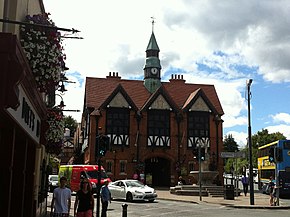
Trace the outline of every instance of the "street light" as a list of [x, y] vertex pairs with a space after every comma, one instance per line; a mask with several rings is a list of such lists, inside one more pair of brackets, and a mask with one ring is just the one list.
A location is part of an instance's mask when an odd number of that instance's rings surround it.
[[61, 111], [68, 112], [80, 112], [80, 110], [76, 110], [66, 109], [62, 109], [67, 105], [64, 104], [63, 97], [59, 94], [55, 94], [55, 95], [60, 97], [61, 99], [60, 104], [57, 106], [60, 107]]
[[205, 141], [200, 137], [198, 139], [197, 137], [198, 152], [198, 156], [199, 172], [199, 193], [200, 201], [202, 201], [202, 173], [201, 169], [202, 155], [201, 148], [204, 148]]
[[250, 108], [250, 103], [251, 95], [250, 88], [253, 80], [251, 79], [250, 79], [246, 81], [247, 87], [247, 91], [248, 109], [248, 137], [249, 155], [249, 172], [250, 190], [250, 205], [254, 205], [254, 193], [253, 176], [253, 171], [252, 154], [252, 146], [251, 129], [251, 125]]
[[102, 128], [100, 127], [98, 121], [99, 123], [100, 112], [98, 109], [94, 109], [94, 111], [90, 114], [93, 116], [95, 116], [96, 135], [95, 136], [95, 162], [97, 162], [98, 168], [98, 174], [97, 191], [97, 195], [96, 212], [96, 217], [99, 217], [100, 215], [100, 197], [101, 183], [100, 185], [101, 179], [101, 157], [99, 154], [99, 137], [100, 133], [99, 132]]
[[202, 188], [201, 179], [202, 181], [201, 176], [202, 176], [201, 169], [201, 146], [200, 137], [198, 140], [198, 154], [199, 158], [198, 156], [199, 168], [199, 193], [200, 201], [202, 201]]

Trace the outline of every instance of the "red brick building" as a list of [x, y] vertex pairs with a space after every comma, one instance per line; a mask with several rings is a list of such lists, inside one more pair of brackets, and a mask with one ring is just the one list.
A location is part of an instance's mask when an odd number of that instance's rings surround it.
[[128, 80], [122, 79], [117, 72], [110, 72], [106, 78], [98, 78], [86, 77], [84, 108], [82, 125], [84, 130], [84, 142], [82, 148], [86, 164], [96, 164], [95, 153], [96, 135], [105, 134], [110, 136], [111, 148], [102, 159], [102, 163], [112, 180], [132, 178], [134, 173], [144, 174], [146, 183], [155, 186], [171, 186], [176, 184], [178, 176], [182, 175], [188, 182], [194, 182], [189, 175], [190, 170], [198, 170], [198, 163], [193, 154], [200, 143], [204, 147], [206, 159], [202, 164], [202, 170], [218, 170], [220, 179], [222, 178], [223, 168], [223, 163], [219, 156], [223, 146], [222, 141], [222, 122], [221, 117], [224, 113], [215, 89], [214, 85], [194, 84], [186, 83], [182, 75], [172, 75], [169, 82], [161, 82], [161, 66], [159, 56], [159, 48], [153, 31], [146, 52], [144, 71], [144, 80]]

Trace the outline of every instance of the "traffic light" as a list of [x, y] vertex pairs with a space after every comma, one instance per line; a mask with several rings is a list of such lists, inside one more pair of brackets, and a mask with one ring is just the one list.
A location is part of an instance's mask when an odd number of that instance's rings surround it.
[[268, 159], [270, 163], [276, 162], [275, 161], [275, 148], [274, 147], [270, 147], [269, 152], [269, 158]]
[[275, 150], [275, 161], [278, 162], [282, 162], [283, 160], [283, 153], [281, 148], [276, 147]]
[[195, 159], [198, 159], [198, 148], [195, 147], [192, 151], [193, 154]]
[[200, 157], [201, 161], [204, 161], [205, 159], [205, 148], [201, 148], [200, 151]]
[[109, 145], [110, 147], [110, 138], [108, 136], [104, 135], [100, 135], [98, 138], [98, 156], [103, 157], [101, 156], [105, 156], [106, 152], [110, 149]]

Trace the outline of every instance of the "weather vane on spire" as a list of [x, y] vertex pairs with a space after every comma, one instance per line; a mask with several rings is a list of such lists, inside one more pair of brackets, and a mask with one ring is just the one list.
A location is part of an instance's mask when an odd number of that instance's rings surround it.
[[155, 17], [152, 16], [151, 18], [152, 20], [152, 32], [154, 32], [154, 27], [155, 21]]

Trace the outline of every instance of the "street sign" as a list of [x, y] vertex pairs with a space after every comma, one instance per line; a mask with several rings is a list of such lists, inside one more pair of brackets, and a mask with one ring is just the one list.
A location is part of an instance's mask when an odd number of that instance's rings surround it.
[[235, 157], [238, 158], [245, 158], [246, 157], [246, 153], [244, 152], [235, 152]]
[[220, 152], [221, 159], [222, 158], [245, 158], [245, 152]]
[[220, 152], [221, 159], [222, 158], [234, 158], [235, 156], [235, 152]]

